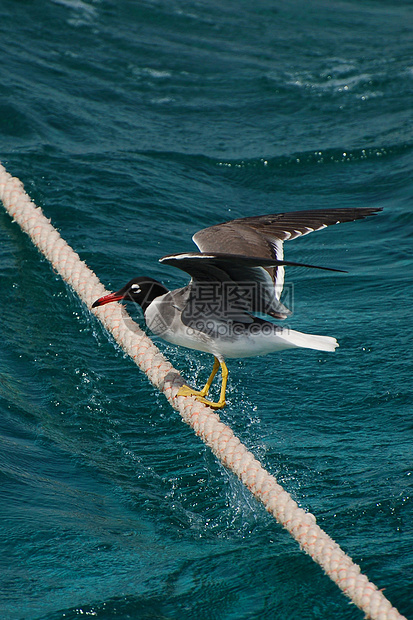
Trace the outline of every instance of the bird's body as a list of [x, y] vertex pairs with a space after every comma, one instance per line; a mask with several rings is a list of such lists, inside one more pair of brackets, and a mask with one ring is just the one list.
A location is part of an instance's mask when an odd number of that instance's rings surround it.
[[[152, 332], [172, 344], [210, 353], [215, 357], [214, 369], [201, 392], [184, 385], [178, 395], [192, 396], [214, 407], [224, 407], [227, 373], [224, 359], [256, 356], [298, 347], [332, 352], [339, 345], [334, 337], [307, 334], [279, 326], [261, 315], [283, 320], [292, 313], [280, 301], [284, 280], [285, 265], [340, 271], [335, 269], [284, 261], [283, 242], [339, 222], [349, 222], [375, 214], [378, 209], [362, 208], [357, 209], [326, 209], [244, 218], [209, 227], [196, 233], [193, 238], [201, 252], [164, 256], [159, 262], [177, 267], [191, 275], [191, 282], [184, 287], [170, 291], [162, 284], [150, 278], [135, 278], [117, 292], [98, 299], [92, 307], [123, 299], [138, 302], [143, 309], [146, 323]], [[216, 404], [205, 398], [220, 366], [223, 378], [219, 400]]]
[[258, 356], [297, 347], [315, 349], [325, 351], [334, 351], [338, 344], [336, 338], [306, 334], [293, 330], [288, 327], [282, 327], [271, 322], [254, 316], [252, 321], [246, 322], [239, 320], [226, 320], [216, 312], [195, 320], [192, 326], [185, 324], [182, 319], [182, 312], [191, 293], [190, 286], [167, 293], [157, 298], [149, 305], [144, 314], [146, 324], [153, 333], [172, 344], [210, 353], [220, 360]]

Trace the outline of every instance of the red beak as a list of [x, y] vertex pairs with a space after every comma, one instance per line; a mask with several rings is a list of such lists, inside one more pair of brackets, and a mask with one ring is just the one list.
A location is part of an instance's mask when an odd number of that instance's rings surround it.
[[112, 293], [102, 297], [98, 299], [92, 304], [92, 308], [93, 308], [104, 305], [111, 302], [123, 300], [123, 296], [116, 292], [117, 293]]

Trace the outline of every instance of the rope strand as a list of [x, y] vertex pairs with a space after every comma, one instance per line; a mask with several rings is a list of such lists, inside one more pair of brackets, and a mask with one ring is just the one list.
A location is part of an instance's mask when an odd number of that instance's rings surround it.
[[220, 421], [218, 414], [192, 397], [175, 396], [183, 383], [181, 376], [137, 325], [130, 318], [123, 306], [117, 302], [91, 310], [91, 306], [94, 300], [108, 293], [95, 275], [64, 240], [26, 193], [20, 180], [11, 176], [0, 163], [0, 198], [9, 214], [29, 236], [41, 253], [49, 260], [53, 267], [73, 289], [92, 312], [96, 315], [118, 343], [163, 394], [186, 422], [226, 467], [232, 471], [299, 544], [302, 549], [312, 558], [351, 600], [373, 620], [406, 620], [386, 598], [382, 592], [362, 574], [361, 570], [317, 524], [314, 516], [300, 508], [292, 498], [262, 466], [233, 433], [229, 427]]

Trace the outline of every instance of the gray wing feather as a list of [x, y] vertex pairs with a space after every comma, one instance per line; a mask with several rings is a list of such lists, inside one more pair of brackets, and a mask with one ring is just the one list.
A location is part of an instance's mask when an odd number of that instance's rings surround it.
[[[368, 208], [340, 208], [336, 209], [322, 209], [256, 216], [237, 219], [200, 230], [192, 238], [201, 252], [221, 252], [283, 260], [283, 242], [288, 241], [334, 224], [353, 221], [375, 214], [382, 209]], [[272, 267], [265, 267], [274, 284], [275, 295], [278, 300], [282, 291], [284, 280], [284, 266], [280, 265]]]

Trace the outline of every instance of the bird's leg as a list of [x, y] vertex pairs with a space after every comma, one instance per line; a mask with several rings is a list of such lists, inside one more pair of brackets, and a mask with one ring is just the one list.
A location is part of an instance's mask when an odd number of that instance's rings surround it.
[[199, 396], [203, 397], [207, 395], [211, 386], [212, 383], [220, 367], [220, 363], [218, 359], [214, 356], [214, 363], [213, 368], [209, 377], [205, 385], [199, 393]]
[[217, 408], [221, 408], [225, 406], [226, 402], [225, 401], [225, 397], [227, 384], [228, 374], [228, 369], [224, 361], [220, 362], [221, 369], [222, 381], [219, 402], [218, 400], [217, 407]]
[[222, 381], [219, 400], [216, 402], [211, 401], [201, 396], [196, 396], [196, 399], [212, 408], [216, 409], [223, 408], [226, 404], [225, 400], [226, 386], [227, 386], [228, 370], [226, 365], [224, 361], [220, 361], [222, 362], [218, 362], [221, 367]]
[[[197, 400], [211, 407], [216, 409], [225, 407], [225, 397], [228, 374], [228, 370], [224, 361], [219, 361], [216, 357], [215, 359], [214, 366], [211, 374], [204, 388], [199, 392], [193, 390], [187, 386], [184, 386], [179, 390], [177, 395], [184, 395], [186, 396], [191, 395], [195, 396]], [[222, 381], [220, 395], [220, 399], [216, 402], [210, 401], [203, 397], [208, 391], [213, 379], [218, 371], [219, 366], [221, 367]]]
[[214, 378], [218, 371], [220, 366], [219, 360], [214, 356], [214, 363], [212, 371], [204, 387], [199, 391], [193, 389], [186, 385], [182, 386], [178, 391], [177, 396], [191, 396], [189, 395], [205, 397], [208, 393]]

